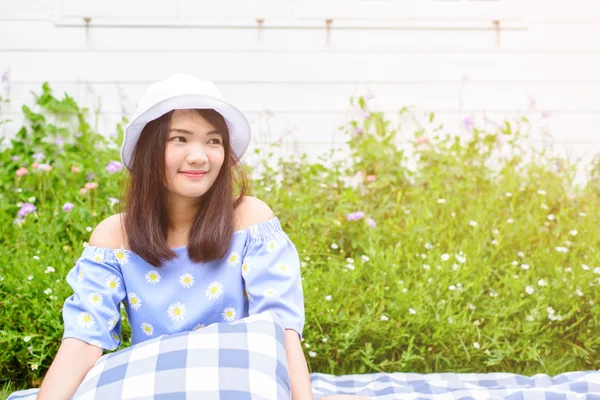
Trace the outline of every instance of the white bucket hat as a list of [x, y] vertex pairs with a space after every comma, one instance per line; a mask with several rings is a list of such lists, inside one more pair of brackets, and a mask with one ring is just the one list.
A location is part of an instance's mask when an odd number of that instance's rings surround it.
[[141, 132], [146, 124], [175, 109], [213, 109], [223, 116], [229, 129], [231, 147], [233, 151], [240, 160], [249, 146], [251, 137], [251, 127], [245, 115], [236, 107], [225, 100], [211, 81], [203, 81], [189, 75], [181, 73], [174, 73], [169, 79], [152, 83], [145, 92], [139, 102], [134, 116], [126, 127], [123, 142], [121, 146], [121, 159], [124, 166], [131, 172], [131, 157]]

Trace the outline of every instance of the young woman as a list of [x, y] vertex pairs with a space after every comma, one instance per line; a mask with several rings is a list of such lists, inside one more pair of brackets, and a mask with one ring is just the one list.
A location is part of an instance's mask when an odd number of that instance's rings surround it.
[[[214, 323], [231, 321], [268, 310], [276, 311], [285, 329], [285, 343], [293, 400], [312, 399], [309, 373], [300, 341], [305, 320], [303, 295], [298, 253], [268, 205], [256, 198], [247, 195], [247, 177], [239, 161], [250, 143], [250, 126], [241, 111], [224, 100], [211, 82], [201, 81], [184, 74], [176, 74], [167, 80], [152, 84], [141, 99], [135, 116], [127, 126], [121, 152], [122, 162], [129, 172], [124, 212], [107, 218], [97, 226], [75, 267], [68, 273], [67, 280], [75, 292], [65, 302], [63, 310], [64, 331], [62, 344], [41, 386], [38, 399], [69, 399], [105, 349], [114, 350], [121, 344], [120, 302], [124, 304], [132, 331], [132, 344], [167, 334], [199, 329]], [[330, 396], [329, 399], [358, 398], [354, 396]], [[234, 197], [234, 181], [239, 185], [239, 195]]]

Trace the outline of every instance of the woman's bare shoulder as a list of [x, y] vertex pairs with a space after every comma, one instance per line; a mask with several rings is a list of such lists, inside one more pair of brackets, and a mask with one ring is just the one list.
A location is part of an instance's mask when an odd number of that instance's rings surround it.
[[244, 196], [242, 201], [235, 211], [235, 217], [237, 222], [235, 230], [244, 230], [251, 226], [275, 217], [274, 213], [268, 205], [264, 201], [252, 196]]
[[128, 248], [124, 235], [124, 229], [122, 229], [122, 214], [115, 214], [106, 218], [97, 225], [92, 233], [89, 242], [90, 245], [106, 248], [116, 249], [120, 248], [122, 244], [127, 248]]

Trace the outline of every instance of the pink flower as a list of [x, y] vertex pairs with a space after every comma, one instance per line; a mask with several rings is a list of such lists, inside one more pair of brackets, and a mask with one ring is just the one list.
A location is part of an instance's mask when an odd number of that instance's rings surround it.
[[472, 130], [473, 126], [473, 121], [471, 117], [466, 117], [464, 120], [465, 128], [468, 130]]
[[86, 189], [90, 189], [90, 190], [94, 189], [98, 187], [98, 183], [93, 182], [89, 182], [84, 185]]
[[33, 162], [31, 166], [33, 167], [31, 168], [37, 169], [39, 165], [37, 162]]
[[574, 200], [576, 197], [576, 195], [574, 194], [568, 194], [568, 198], [571, 200]]
[[43, 170], [47, 171], [51, 171], [52, 170], [52, 166], [48, 164], [43, 164], [40, 166]]
[[28, 172], [27, 168], [23, 167], [21, 168], [20, 168], [16, 171], [16, 175], [19, 177], [26, 175]]
[[71, 171], [75, 173], [79, 173], [81, 171], [80, 167], [74, 166], [72, 166], [71, 169]]
[[368, 183], [369, 182], [375, 182], [376, 180], [376, 175], [368, 175], [366, 179]]
[[85, 188], [81, 188], [80, 191], [81, 194], [86, 194], [88, 190]]
[[68, 202], [63, 205], [63, 210], [67, 212], [68, 212], [73, 209], [74, 205], [73, 203]]
[[415, 139], [417, 145], [425, 143], [429, 143], [430, 141], [430, 139], [426, 137], [419, 137]]

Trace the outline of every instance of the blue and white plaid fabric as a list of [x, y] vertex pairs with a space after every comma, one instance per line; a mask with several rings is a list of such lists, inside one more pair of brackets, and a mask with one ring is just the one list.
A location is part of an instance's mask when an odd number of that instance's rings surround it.
[[[284, 400], [292, 398], [285, 349], [285, 332], [274, 312], [264, 312], [229, 323], [216, 323], [200, 330], [161, 336], [101, 357], [88, 373], [72, 398], [76, 400], [101, 399], [132, 399], [141, 400], [152, 399], [261, 400]], [[35, 399], [37, 391], [14, 392], [8, 399]]]
[[457, 400], [488, 400], [492, 399], [513, 400], [600, 400], [600, 370], [596, 371], [568, 372], [551, 377], [545, 374], [537, 374], [531, 377], [508, 373], [433, 373], [429, 374], [407, 373], [381, 373], [337, 376], [317, 373], [311, 374], [311, 381], [315, 400], [331, 394], [351, 394], [364, 396], [369, 399], [386, 400]]

